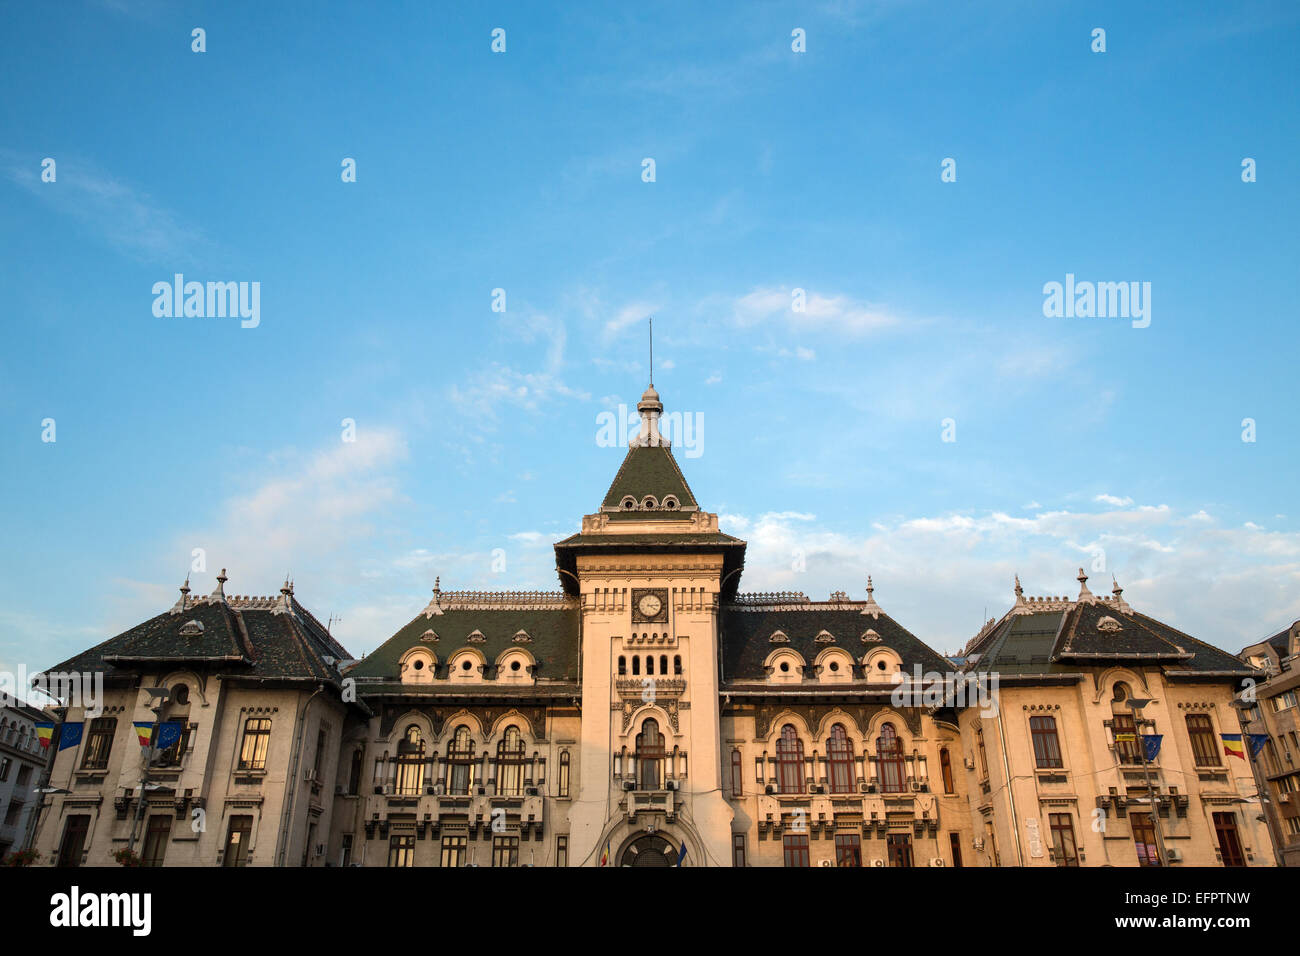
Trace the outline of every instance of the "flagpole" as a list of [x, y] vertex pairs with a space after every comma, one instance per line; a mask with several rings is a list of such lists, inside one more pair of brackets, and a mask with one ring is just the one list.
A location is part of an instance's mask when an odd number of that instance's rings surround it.
[[1146, 756], [1146, 747], [1141, 730], [1141, 709], [1154, 701], [1149, 699], [1138, 699], [1130, 698], [1128, 702], [1130, 711], [1135, 714], [1135, 735], [1139, 743], [1139, 752], [1148, 793], [1152, 824], [1156, 842], [1159, 865], [1163, 868], [1168, 866], [1166, 851], [1159, 819], [1159, 808], [1157, 804]]
[[155, 717], [152, 727], [149, 742], [146, 749], [145, 764], [140, 781], [140, 791], [127, 846], [128, 853], [133, 853], [139, 829], [144, 813], [147, 796], [147, 786], [150, 781], [149, 777], [163, 706], [171, 696], [168, 688], [145, 688], [152, 698], [159, 697], [157, 704], [150, 709]]
[[1276, 866], [1286, 866], [1285, 858], [1280, 849], [1284, 844], [1271, 804], [1272, 800], [1268, 790], [1267, 779], [1254, 760], [1254, 749], [1252, 735], [1249, 729], [1252, 722], [1245, 719], [1247, 709], [1252, 706], [1239, 699], [1232, 701], [1233, 708], [1237, 711], [1239, 727], [1242, 733], [1243, 748], [1252, 773], [1252, 778], [1256, 786], [1261, 808], [1272, 845]]
[[67, 707], [56, 706], [49, 709], [53, 711], [55, 719], [45, 763], [37, 790], [40, 798], [34, 813], [29, 815], [28, 825], [21, 850], [32, 849], [39, 826], [39, 819], [45, 809], [47, 793], [42, 792], [50, 787], [54, 767], [59, 749], [62, 727], [67, 714]]

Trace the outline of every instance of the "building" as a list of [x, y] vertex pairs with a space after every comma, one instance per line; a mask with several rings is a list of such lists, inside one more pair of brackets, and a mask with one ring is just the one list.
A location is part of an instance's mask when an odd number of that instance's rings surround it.
[[[1220, 733], [1235, 731], [1232, 695], [1252, 667], [1131, 609], [1121, 597], [1094, 598], [1083, 579], [1077, 600], [1024, 598], [971, 641], [960, 666], [938, 654], [879, 605], [869, 578], [864, 597], [740, 592], [746, 545], [699, 505], [658, 426], [663, 407], [652, 385], [638, 403], [642, 425], [598, 508], [554, 548], [559, 588], [550, 592], [434, 590], [428, 605], [365, 659], [353, 663], [285, 586], [279, 599], [226, 598], [220, 590], [191, 606], [185, 590], [176, 608], [57, 668], [108, 671], [115, 694], [101, 730], [56, 764], [55, 781], [73, 792], [52, 798], [40, 843], [65, 862], [105, 863], [128, 839], [141, 776], [129, 724], [153, 719], [147, 687], [187, 687], [189, 738], [173, 747], [166, 772], [150, 767], [148, 861], [216, 865], [514, 866], [897, 866], [1265, 864], [1265, 839], [1250, 808], [1251, 772], [1220, 760]], [[1142, 766], [1139, 731], [1161, 735], [1165, 745]], [[184, 821], [195, 806], [207, 811], [208, 831], [192, 834]]]
[[[62, 713], [61, 738], [72, 724], [80, 733], [79, 743], [58, 749], [35, 845], [44, 862], [67, 866], [112, 864], [116, 852], [131, 847], [148, 865], [303, 865], [321, 862], [334, 808], [333, 790], [345, 721], [358, 706], [344, 702], [339, 667], [348, 655], [295, 597], [287, 581], [276, 598], [226, 596], [224, 569], [212, 594], [192, 600], [187, 582], [173, 608], [49, 670], [49, 674], [103, 674], [103, 693], [97, 713], [70, 706]], [[178, 741], [165, 748], [145, 747], [163, 722], [178, 722], [183, 729]]]
[[1300, 709], [1297, 704], [1300, 693], [1300, 620], [1266, 640], [1244, 648], [1240, 657], [1263, 673], [1265, 679], [1241, 700], [1243, 725], [1248, 733], [1264, 736], [1263, 744], [1253, 763], [1261, 791], [1265, 794], [1268, 817], [1280, 863], [1289, 866], [1300, 866]]
[[12, 700], [0, 707], [0, 861], [10, 853], [25, 849], [34, 810], [37, 805], [34, 792], [39, 783], [46, 755], [36, 732], [36, 724], [49, 720], [41, 711], [27, 704]]

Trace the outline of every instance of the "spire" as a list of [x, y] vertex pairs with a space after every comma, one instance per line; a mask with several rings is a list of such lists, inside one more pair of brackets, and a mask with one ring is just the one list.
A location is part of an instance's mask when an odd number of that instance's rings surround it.
[[187, 572], [185, 580], [180, 589], [181, 596], [176, 603], [171, 609], [170, 613], [176, 614], [185, 611], [188, 607], [188, 600], [190, 592], [189, 581], [189, 576]]
[[1077, 601], [1091, 603], [1095, 602], [1096, 598], [1088, 588], [1086, 584], [1087, 578], [1082, 568], [1079, 568], [1077, 579], [1080, 583], [1080, 592]]
[[444, 613], [440, 605], [441, 592], [440, 589], [440, 576], [436, 576], [432, 599], [426, 607], [424, 613], [427, 619], [435, 615], [441, 615]]
[[648, 317], [649, 329], [649, 382], [652, 389], [653, 387], [653, 317]]
[[637, 407], [641, 419], [639, 435], [629, 443], [629, 447], [669, 447], [671, 442], [660, 434], [658, 422], [663, 410], [659, 395], [651, 382], [641, 397]]
[[1014, 583], [1015, 603], [1011, 612], [1012, 614], [1021, 615], [1032, 613], [1032, 609], [1026, 601], [1024, 597], [1024, 592], [1018, 577], [1018, 572], [1014, 577]]
[[1112, 579], [1113, 586], [1112, 593], [1114, 597], [1114, 603], [1119, 610], [1126, 612], [1131, 611], [1131, 607], [1122, 598], [1123, 589], [1118, 584], [1113, 574]]
[[873, 594], [874, 588], [871, 576], [868, 575], [866, 591], [867, 591], [867, 601], [861, 614], [868, 615], [878, 618], [882, 610], [875, 600]]
[[277, 600], [273, 609], [272, 614], [290, 613], [292, 606], [292, 598], [293, 590], [287, 575], [280, 591], [280, 596]]

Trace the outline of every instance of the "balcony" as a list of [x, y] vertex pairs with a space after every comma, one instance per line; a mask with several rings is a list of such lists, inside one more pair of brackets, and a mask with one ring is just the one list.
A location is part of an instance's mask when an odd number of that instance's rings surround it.
[[638, 789], [625, 792], [625, 806], [628, 822], [634, 823], [639, 813], [660, 813], [665, 814], [667, 822], [672, 822], [676, 815], [676, 791], [668, 790], [642, 791]]

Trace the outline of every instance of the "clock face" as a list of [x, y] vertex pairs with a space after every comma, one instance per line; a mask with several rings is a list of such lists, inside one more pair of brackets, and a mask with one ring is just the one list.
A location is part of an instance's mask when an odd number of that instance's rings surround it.
[[667, 603], [668, 599], [668, 589], [634, 589], [632, 597], [633, 617], [633, 623], [667, 623], [668, 617]]

